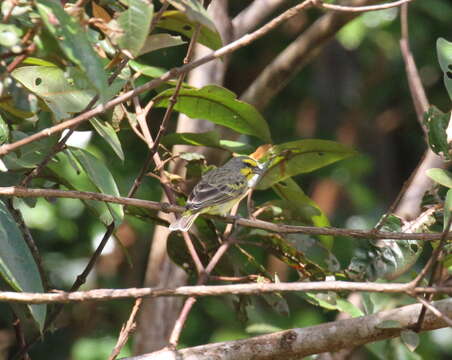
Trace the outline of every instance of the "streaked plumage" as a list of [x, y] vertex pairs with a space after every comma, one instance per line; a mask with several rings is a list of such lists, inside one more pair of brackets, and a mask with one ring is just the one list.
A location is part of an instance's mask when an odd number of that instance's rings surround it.
[[204, 174], [200, 181], [194, 188], [188, 198], [186, 206], [186, 210], [181, 217], [172, 223], [169, 228], [172, 231], [179, 230], [187, 232], [199, 214], [204, 213], [226, 215], [236, 203], [240, 201], [245, 195], [248, 189], [254, 186], [262, 172], [262, 168], [255, 159], [245, 156], [239, 156], [230, 160], [225, 164]]

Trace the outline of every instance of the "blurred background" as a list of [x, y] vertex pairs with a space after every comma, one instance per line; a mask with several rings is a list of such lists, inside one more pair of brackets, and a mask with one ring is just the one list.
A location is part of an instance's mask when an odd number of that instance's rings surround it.
[[[424, 136], [417, 120], [407, 83], [404, 65], [399, 46], [400, 24], [398, 8], [364, 14], [347, 24], [323, 50], [276, 95], [262, 112], [270, 127], [274, 142], [279, 143], [307, 138], [334, 140], [352, 147], [358, 151], [359, 155], [306, 175], [297, 177], [296, 181], [329, 217], [332, 226], [369, 229], [384, 214], [419, 161], [426, 148]], [[23, 215], [37, 242], [52, 284], [58, 289], [67, 289], [82, 270], [102, 237], [104, 228], [80, 201], [71, 199], [46, 200], [39, 199], [34, 208], [22, 206]], [[278, 315], [257, 299], [248, 309], [248, 321], [237, 319], [229, 298], [204, 298], [199, 300], [191, 313], [182, 335], [181, 347], [242, 338], [275, 330], [319, 324], [336, 318], [337, 313], [310, 305], [294, 294], [286, 296], [291, 316]], [[59, 359], [92, 360], [105, 359], [113, 348], [123, 322], [127, 319], [134, 301], [121, 301], [69, 304], [57, 321], [58, 330], [47, 335], [44, 343], [36, 345], [30, 354], [33, 359]], [[436, 56], [436, 39], [441, 36], [451, 41], [452, 2], [444, 0], [413, 1], [409, 11], [410, 44], [430, 103], [446, 112], [451, 108]], [[114, 236], [127, 248], [131, 258], [132, 266], [115, 241], [110, 241], [82, 289], [101, 288], [125, 288], [142, 286], [154, 225], [128, 216]], [[229, 59], [229, 66], [225, 76], [225, 87], [240, 95], [268, 64], [323, 12], [319, 10], [303, 12], [251, 45], [234, 53]], [[130, 129], [118, 133], [127, 159], [124, 163], [117, 161], [104, 141], [88, 132], [74, 138], [102, 159], [112, 171], [122, 194], [126, 194], [142, 165], [146, 147]], [[421, 334], [421, 344], [411, 359], [448, 359], [452, 353], [451, 328]], [[147, 63], [168, 68], [179, 65], [186, 51], [185, 46], [152, 52], [146, 58]], [[160, 186], [154, 178], [147, 177], [136, 197], [159, 201], [161, 196]], [[12, 337], [8, 305], [0, 303], [0, 345]], [[341, 239], [332, 250], [345, 265], [356, 243], [351, 240]], [[295, 275], [273, 258], [265, 259], [264, 253], [258, 254], [283, 281]], [[276, 196], [270, 191], [254, 193], [254, 199], [257, 205]], [[373, 351], [359, 350], [357, 358], [378, 359], [378, 343]], [[249, 2], [230, 2], [230, 15], [238, 13]], [[133, 339], [125, 347], [120, 356], [132, 355]], [[156, 109], [151, 115], [160, 120], [164, 110]], [[153, 133], [158, 132], [159, 120], [150, 123]], [[170, 125], [169, 133], [176, 131], [176, 114]], [[240, 138], [254, 146], [260, 145], [252, 138]], [[402, 359], [393, 351], [393, 358]]]

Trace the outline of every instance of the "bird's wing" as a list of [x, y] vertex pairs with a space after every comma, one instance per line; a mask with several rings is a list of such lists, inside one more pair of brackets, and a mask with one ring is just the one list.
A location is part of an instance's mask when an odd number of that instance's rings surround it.
[[187, 207], [192, 210], [198, 210], [203, 208], [208, 207], [227, 202], [241, 195], [246, 188], [246, 186], [240, 186], [244, 184], [234, 184], [233, 186], [207, 183], [207, 182], [202, 181], [195, 186], [187, 203]]

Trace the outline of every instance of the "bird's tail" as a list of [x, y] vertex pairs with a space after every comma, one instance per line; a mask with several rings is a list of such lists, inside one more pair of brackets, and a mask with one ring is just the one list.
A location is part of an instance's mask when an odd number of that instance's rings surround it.
[[169, 229], [170, 231], [174, 231], [178, 230], [183, 231], [185, 232], [189, 230], [193, 223], [196, 219], [200, 213], [193, 213], [191, 214], [183, 215], [172, 223], [170, 224]]

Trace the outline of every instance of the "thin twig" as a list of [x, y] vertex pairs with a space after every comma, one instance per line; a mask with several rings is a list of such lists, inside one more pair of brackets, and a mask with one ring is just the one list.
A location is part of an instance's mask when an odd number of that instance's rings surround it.
[[309, 282], [251, 283], [240, 284], [183, 286], [175, 288], [149, 288], [99, 289], [83, 291], [67, 292], [62, 291], [46, 293], [39, 293], [0, 291], [0, 302], [9, 302], [30, 304], [59, 303], [69, 303], [91, 301], [105, 301], [146, 297], [188, 297], [192, 296], [199, 297], [231, 295], [252, 295], [279, 292], [323, 292], [327, 291], [340, 292], [364, 292], [387, 293], [405, 293], [409, 295], [426, 293], [439, 294], [452, 294], [452, 286], [437, 286], [433, 287], [425, 286], [414, 287], [409, 283], [384, 283], [333, 281], [314, 281]]
[[377, 11], [397, 7], [410, 2], [414, 0], [400, 0], [393, 2], [378, 5], [360, 6], [348, 6], [340, 5], [325, 3], [321, 0], [315, 0], [314, 6], [334, 11], [351, 12], [364, 12]]
[[117, 342], [108, 359], [109, 360], [115, 360], [128, 340], [130, 333], [134, 331], [136, 326], [135, 318], [138, 311], [140, 307], [142, 302], [142, 298], [135, 299], [136, 300], [128, 320], [123, 326], [120, 332]]
[[[442, 237], [439, 243], [433, 252], [430, 258], [425, 266], [417, 277], [412, 281], [413, 285], [417, 286], [430, 269], [431, 269], [430, 279], [428, 285], [429, 287], [433, 286], [438, 269], [440, 265], [439, 258], [445, 244], [447, 238], [449, 234], [452, 221], [452, 215], [448, 221], [443, 232]], [[422, 327], [423, 320], [424, 320], [427, 307], [423, 305], [416, 325], [414, 329], [415, 331], [419, 331]], [[428, 294], [424, 297], [426, 301], [431, 301], [433, 294]]]
[[[421, 303], [422, 303], [425, 308], [429, 309], [432, 313], [452, 327], [452, 319], [447, 316], [441, 312], [431, 304], [431, 302], [426, 300], [420, 296], [416, 296], [415, 298]], [[417, 324], [416, 324], [417, 326], [419, 325]]]
[[[228, 216], [222, 217], [214, 215], [203, 214], [202, 216], [219, 220], [228, 223], [235, 223], [241, 226], [282, 233], [301, 233], [311, 235], [328, 235], [367, 239], [417, 240], [428, 241], [435, 241], [442, 239], [442, 234], [436, 233], [412, 233], [381, 231], [350, 229], [327, 227], [321, 227], [289, 225], [245, 218]], [[70, 198], [86, 200], [94, 200], [133, 206], [166, 212], [182, 212], [186, 209], [184, 207], [151, 201], [124, 197], [118, 197], [100, 193], [50, 189], [39, 189], [16, 187], [0, 187], [0, 196], [33, 197], [31, 198], [41, 197]]]

